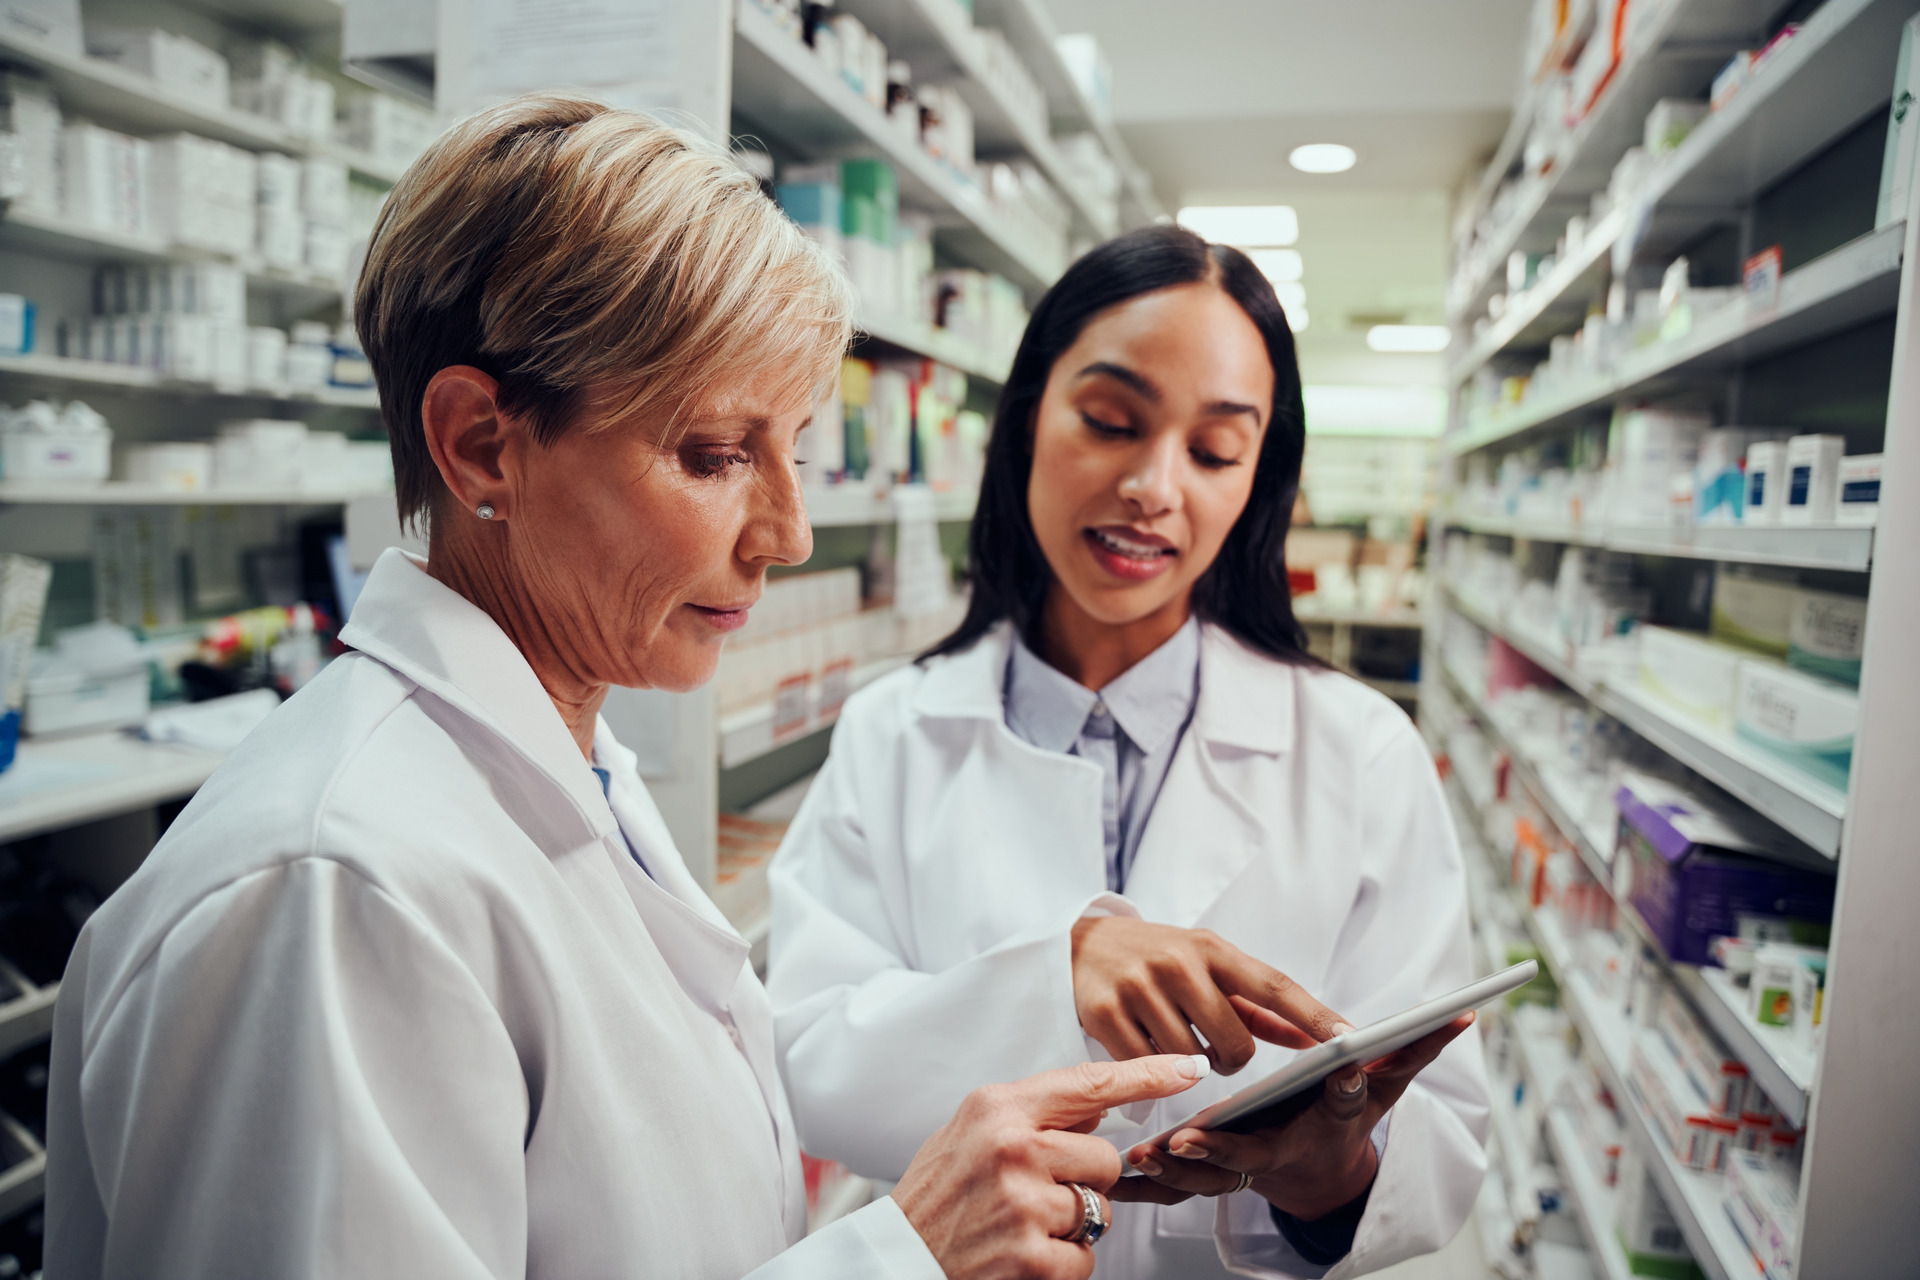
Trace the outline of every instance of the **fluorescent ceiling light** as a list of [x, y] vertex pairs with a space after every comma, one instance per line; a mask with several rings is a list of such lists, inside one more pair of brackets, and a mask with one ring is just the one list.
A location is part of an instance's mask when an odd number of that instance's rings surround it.
[[1304, 306], [1296, 308], [1287, 308], [1283, 307], [1283, 311], [1287, 319], [1290, 331], [1296, 335], [1306, 331], [1309, 327], [1310, 320], [1308, 312]]
[[1270, 206], [1192, 206], [1180, 209], [1178, 224], [1213, 242], [1228, 244], [1243, 248], [1289, 246], [1297, 241], [1299, 232], [1296, 210], [1289, 205]]
[[1392, 386], [1308, 385], [1303, 388], [1308, 435], [1354, 435], [1437, 436], [1443, 432], [1448, 400], [1440, 387], [1411, 385]]
[[1316, 143], [1297, 147], [1289, 154], [1289, 163], [1297, 170], [1308, 173], [1325, 174], [1344, 172], [1354, 167], [1358, 156], [1351, 147], [1335, 143]]
[[1274, 283], [1275, 293], [1282, 306], [1290, 315], [1295, 311], [1306, 307], [1306, 296], [1304, 284], [1296, 281]]
[[1249, 251], [1248, 256], [1257, 268], [1274, 284], [1300, 281], [1303, 277], [1303, 258], [1297, 250], [1282, 248], [1278, 249], [1257, 249]]
[[1368, 330], [1367, 343], [1373, 351], [1387, 353], [1437, 353], [1446, 349], [1450, 341], [1450, 331], [1443, 325], [1375, 325]]

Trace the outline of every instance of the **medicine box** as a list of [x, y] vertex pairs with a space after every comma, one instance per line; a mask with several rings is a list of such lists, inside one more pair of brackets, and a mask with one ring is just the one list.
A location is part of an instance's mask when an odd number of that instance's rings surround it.
[[1839, 478], [1839, 463], [1845, 451], [1845, 438], [1837, 435], [1801, 435], [1787, 441], [1785, 503], [1780, 517], [1784, 524], [1833, 523], [1836, 513]]
[[150, 676], [144, 665], [136, 670], [109, 675], [88, 674], [77, 670], [56, 670], [28, 677], [22, 731], [29, 737], [105, 730], [136, 724], [145, 719], [149, 709]]
[[1778, 524], [1784, 501], [1785, 441], [1761, 441], [1749, 445], [1746, 464], [1746, 494], [1741, 521], [1748, 524]]
[[1696, 634], [1645, 625], [1634, 632], [1639, 638], [1639, 686], [1676, 710], [1709, 725], [1723, 728], [1731, 723], [1738, 666], [1741, 659], [1739, 651]]
[[1666, 1044], [1656, 1036], [1635, 1036], [1627, 1086], [1640, 1097], [1656, 1138], [1663, 1141], [1678, 1163], [1706, 1173], [1720, 1170], [1739, 1133], [1738, 1122], [1714, 1114], [1688, 1078]]
[[1797, 1179], [1795, 1167], [1749, 1152], [1735, 1152], [1727, 1161], [1726, 1211], [1738, 1231], [1769, 1277], [1792, 1278], [1797, 1245]]
[[1781, 658], [1788, 656], [1792, 621], [1799, 593], [1790, 583], [1754, 576], [1723, 564], [1715, 574], [1709, 626], [1713, 639]]
[[224, 56], [186, 37], [156, 28], [89, 23], [84, 31], [87, 54], [154, 79], [160, 86], [209, 110], [223, 112], [229, 109], [229, 66]]
[[1832, 917], [1833, 878], [1781, 864], [1771, 858], [1799, 856], [1797, 848], [1757, 823], [1662, 780], [1628, 771], [1614, 797], [1619, 816], [1615, 854], [1616, 884], [1624, 883], [1626, 895], [1670, 960], [1694, 964], [1710, 964], [1713, 938], [1739, 934], [1739, 915], [1764, 915], [1824, 925]]
[[1843, 456], [1839, 465], [1839, 487], [1835, 517], [1836, 522], [1843, 525], [1870, 526], [1877, 523], [1883, 454]]
[[1749, 1014], [1754, 1021], [1763, 1025], [1791, 1027], [1794, 1021], [1793, 994], [1797, 984], [1795, 973], [1806, 960], [1817, 959], [1824, 965], [1826, 953], [1824, 949], [1777, 943], [1766, 943], [1756, 950], [1754, 969], [1749, 985]]
[[1615, 1207], [1618, 1234], [1632, 1274], [1674, 1280], [1697, 1280], [1700, 1273], [1691, 1256], [1682, 1230], [1666, 1204], [1638, 1149], [1629, 1143], [1621, 1151], [1618, 1180], [1618, 1197]]
[[1844, 790], [1848, 783], [1858, 716], [1858, 696], [1852, 689], [1766, 661], [1742, 660], [1739, 676], [1735, 723], [1737, 734], [1818, 780]]
[[1860, 677], [1867, 607], [1866, 598], [1801, 588], [1795, 592], [1789, 621], [1787, 659], [1790, 666], [1855, 687]]
[[66, 433], [48, 434], [21, 432], [0, 432], [0, 477], [10, 483], [37, 483], [57, 485], [94, 485], [105, 481], [110, 473], [111, 433]]
[[1612, 471], [1612, 517], [1618, 523], [1632, 525], [1665, 525], [1668, 521], [1672, 478], [1691, 473], [1697, 458], [1701, 438], [1711, 426], [1705, 415], [1636, 408], [1619, 416], [1613, 425], [1607, 456]]

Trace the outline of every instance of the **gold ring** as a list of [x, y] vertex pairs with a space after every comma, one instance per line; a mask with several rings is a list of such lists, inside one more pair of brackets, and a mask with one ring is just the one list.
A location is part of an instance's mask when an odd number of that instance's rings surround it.
[[1254, 1175], [1250, 1173], [1243, 1173], [1238, 1183], [1229, 1194], [1235, 1194], [1247, 1190], [1253, 1180]]

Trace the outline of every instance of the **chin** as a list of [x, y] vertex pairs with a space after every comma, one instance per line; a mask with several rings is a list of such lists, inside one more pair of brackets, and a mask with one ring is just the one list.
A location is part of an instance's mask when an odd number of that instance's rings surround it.
[[1156, 582], [1137, 586], [1117, 588], [1105, 586], [1092, 590], [1071, 592], [1076, 602], [1087, 615], [1104, 624], [1119, 627], [1139, 622], [1163, 610], [1179, 596], [1179, 591]]

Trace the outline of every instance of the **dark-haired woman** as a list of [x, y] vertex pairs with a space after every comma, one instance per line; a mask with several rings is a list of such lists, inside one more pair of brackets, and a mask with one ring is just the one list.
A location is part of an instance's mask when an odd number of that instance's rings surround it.
[[[1373, 690], [1308, 658], [1289, 603], [1283, 549], [1303, 451], [1303, 406], [1292, 337], [1270, 287], [1242, 253], [1160, 226], [1112, 241], [1074, 264], [1035, 310], [1001, 403], [971, 543], [972, 606], [961, 628], [921, 661], [849, 700], [825, 764], [775, 863], [771, 991], [784, 1070], [805, 1147], [875, 1177], [894, 1177], [970, 1088], [1092, 1058], [1207, 1051], [1220, 1072], [1171, 1104], [1110, 1117], [1100, 1131], [1125, 1148], [1281, 1064], [1292, 1051], [1449, 990], [1470, 978], [1463, 871], [1431, 760], [1407, 717]], [[1125, 1180], [1097, 1276], [1358, 1275], [1446, 1244], [1464, 1221], [1481, 1182], [1488, 1096], [1478, 1048], [1462, 1021], [1384, 1062], [1339, 1076], [1289, 1124], [1248, 1136], [1180, 1132], [1167, 1151], [1127, 1150], [1140, 1179]]]

